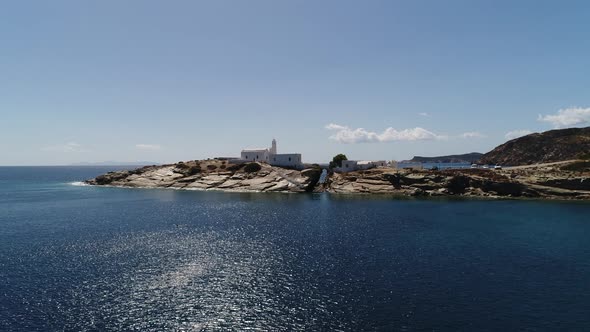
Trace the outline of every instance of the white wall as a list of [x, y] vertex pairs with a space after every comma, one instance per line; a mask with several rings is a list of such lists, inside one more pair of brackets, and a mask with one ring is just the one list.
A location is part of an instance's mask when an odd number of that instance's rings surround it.
[[251, 161], [268, 162], [269, 160], [269, 155], [267, 150], [252, 150], [250, 151], [242, 151], [241, 154], [241, 159], [248, 160], [246, 161]]
[[383, 160], [379, 160], [377, 161], [372, 161], [373, 164], [377, 167], [387, 167], [387, 161]]
[[279, 166], [297, 167], [301, 167], [302, 165], [302, 161], [301, 154], [278, 154], [274, 155], [270, 155], [269, 162], [269, 164]]
[[337, 169], [338, 171], [342, 172], [346, 172], [353, 171], [358, 169], [358, 161], [352, 160], [344, 160], [346, 161], [342, 161], [342, 166]]
[[360, 170], [365, 170], [370, 169], [375, 167], [376, 166], [372, 163], [360, 163], [358, 164], [357, 165], [357, 169]]

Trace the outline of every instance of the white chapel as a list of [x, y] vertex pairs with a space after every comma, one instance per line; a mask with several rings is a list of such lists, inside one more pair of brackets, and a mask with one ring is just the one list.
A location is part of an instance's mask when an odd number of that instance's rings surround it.
[[281, 166], [297, 168], [302, 168], [303, 166], [301, 154], [297, 153], [293, 153], [281, 154], [277, 153], [277, 142], [273, 138], [271, 148], [263, 148], [245, 149], [241, 151], [241, 159], [245, 161], [256, 162], [265, 162], [271, 165], [276, 166]]

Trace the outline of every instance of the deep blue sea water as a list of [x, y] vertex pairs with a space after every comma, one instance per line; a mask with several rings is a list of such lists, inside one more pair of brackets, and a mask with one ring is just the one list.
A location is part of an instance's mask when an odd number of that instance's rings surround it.
[[298, 330], [469, 331], [502, 330], [590, 330], [590, 203], [572, 202], [449, 200], [404, 200], [385, 197], [201, 192], [73, 186], [74, 182], [106, 172], [109, 167], [0, 167], [0, 331], [103, 331]]

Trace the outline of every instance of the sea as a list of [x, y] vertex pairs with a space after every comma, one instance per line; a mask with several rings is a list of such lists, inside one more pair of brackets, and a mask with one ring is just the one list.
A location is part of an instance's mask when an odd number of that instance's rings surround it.
[[462, 169], [471, 168], [472, 163], [419, 163], [403, 162], [399, 162], [397, 165], [398, 168], [403, 169], [401, 168], [421, 167], [424, 169], [441, 169], [439, 170], [448, 169]]
[[313, 194], [237, 193], [156, 189], [132, 189], [84, 186], [81, 181], [121, 167], [0, 167], [0, 331], [500, 331], [590, 331], [590, 202], [518, 200], [427, 199], [404, 199], [380, 196]]

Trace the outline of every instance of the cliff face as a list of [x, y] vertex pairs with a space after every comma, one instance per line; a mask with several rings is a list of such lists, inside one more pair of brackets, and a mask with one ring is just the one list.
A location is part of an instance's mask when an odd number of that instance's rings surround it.
[[433, 163], [472, 163], [480, 159], [484, 155], [481, 153], [474, 152], [472, 153], [457, 155], [452, 155], [444, 156], [430, 157], [414, 156], [409, 162]]
[[584, 128], [573, 128], [547, 131], [542, 133], [536, 133], [511, 140], [497, 147], [483, 156], [479, 162], [486, 164], [495, 164], [515, 166], [520, 165], [526, 165], [577, 159], [581, 154], [590, 152], [590, 127]]

